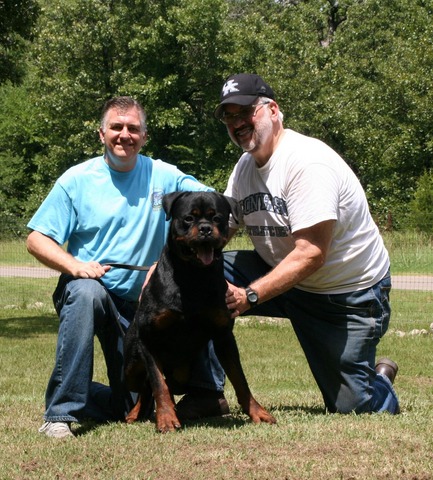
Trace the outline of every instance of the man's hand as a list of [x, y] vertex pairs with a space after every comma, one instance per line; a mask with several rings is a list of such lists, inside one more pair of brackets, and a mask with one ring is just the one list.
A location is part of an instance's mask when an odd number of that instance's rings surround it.
[[226, 294], [226, 304], [231, 313], [231, 317], [235, 318], [243, 313], [250, 308], [249, 302], [246, 297], [245, 289], [237, 287], [228, 282], [227, 281], [228, 287]]
[[29, 252], [42, 263], [47, 266], [62, 273], [69, 274], [76, 278], [93, 279], [100, 279], [111, 267], [109, 266], [103, 266], [98, 262], [93, 261], [87, 262], [83, 262], [78, 260], [56, 243], [52, 238], [37, 231], [32, 231], [27, 238], [27, 248]]
[[71, 270], [71, 274], [76, 278], [91, 279], [98, 279], [105, 275], [106, 272], [112, 268], [109, 265], [103, 266], [100, 263], [92, 261], [86, 263], [77, 261]]

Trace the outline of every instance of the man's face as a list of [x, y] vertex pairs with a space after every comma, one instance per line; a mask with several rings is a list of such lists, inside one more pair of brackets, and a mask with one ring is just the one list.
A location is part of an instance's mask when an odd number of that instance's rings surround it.
[[[246, 107], [234, 104], [227, 104], [224, 108], [225, 115], [234, 115], [233, 119], [233, 123], [226, 125], [231, 140], [245, 151], [254, 154], [272, 135], [273, 125], [270, 117], [269, 104], [255, 103], [256, 107], [254, 108], [250, 106]], [[250, 115], [246, 115], [249, 111]]]
[[108, 110], [105, 117], [104, 128], [100, 128], [100, 138], [106, 149], [106, 160], [110, 167], [119, 171], [129, 171], [133, 169], [136, 163], [137, 156], [140, 150], [144, 146], [146, 139], [146, 133], [141, 126], [139, 112], [135, 106], [130, 109], [125, 111], [120, 111], [115, 108]]

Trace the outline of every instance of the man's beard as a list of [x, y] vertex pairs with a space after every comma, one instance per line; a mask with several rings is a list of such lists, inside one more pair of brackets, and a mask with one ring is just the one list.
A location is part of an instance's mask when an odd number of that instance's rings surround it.
[[268, 140], [272, 134], [272, 123], [269, 118], [264, 118], [255, 124], [252, 133], [251, 137], [248, 141], [244, 142], [240, 138], [236, 137], [239, 146], [246, 152], [250, 153], [256, 150]]

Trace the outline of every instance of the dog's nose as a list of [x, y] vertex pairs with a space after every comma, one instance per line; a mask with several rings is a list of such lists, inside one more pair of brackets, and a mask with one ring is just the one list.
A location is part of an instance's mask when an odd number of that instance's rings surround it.
[[207, 224], [202, 224], [204, 225], [200, 225], [199, 230], [200, 234], [204, 236], [208, 236], [211, 235], [212, 231], [212, 227], [211, 226]]

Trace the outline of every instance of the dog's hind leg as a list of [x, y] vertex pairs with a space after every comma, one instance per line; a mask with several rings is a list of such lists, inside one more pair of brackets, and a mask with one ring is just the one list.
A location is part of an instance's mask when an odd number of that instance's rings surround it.
[[145, 350], [141, 344], [132, 333], [132, 327], [125, 338], [124, 348], [125, 352], [125, 381], [127, 388], [131, 391], [140, 393], [136, 404], [126, 416], [125, 419], [127, 423], [132, 423], [138, 420], [145, 420], [149, 419], [153, 412], [154, 408], [154, 402], [147, 369], [146, 366], [146, 355]]
[[148, 420], [151, 416], [154, 410], [154, 401], [149, 383], [147, 381], [146, 384], [141, 390], [139, 394], [138, 399], [135, 405], [127, 415], [125, 419], [127, 424], [128, 423], [130, 424], [136, 421], [141, 421]]

